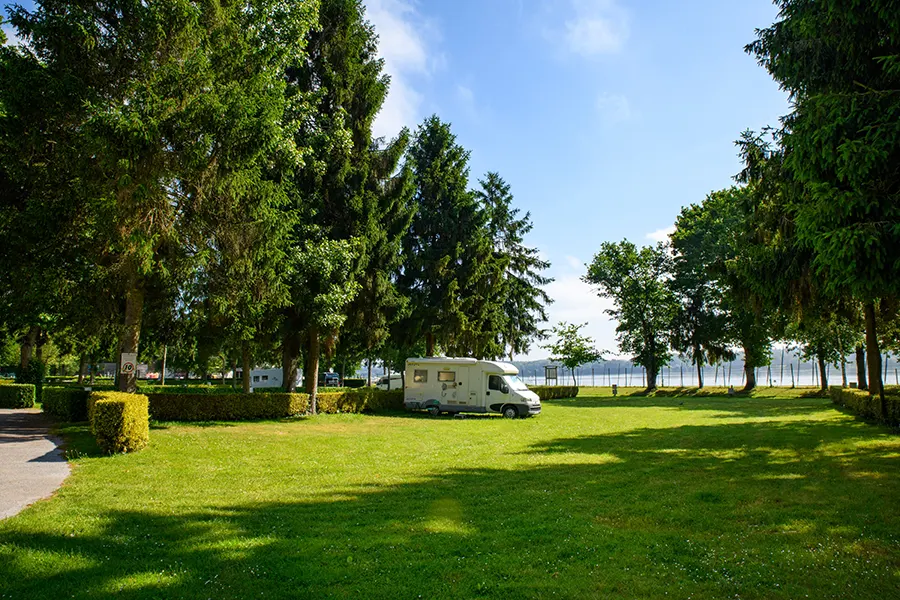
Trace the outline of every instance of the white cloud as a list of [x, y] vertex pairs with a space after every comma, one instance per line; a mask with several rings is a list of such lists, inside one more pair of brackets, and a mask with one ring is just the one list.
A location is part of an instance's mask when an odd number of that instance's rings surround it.
[[[550, 33], [551, 38], [561, 40], [570, 52], [588, 57], [617, 53], [623, 48], [629, 34], [628, 16], [625, 10], [618, 5], [616, 0], [571, 0], [572, 17], [565, 21], [562, 28]], [[559, 6], [554, 2], [554, 8]]]
[[[605, 358], [611, 358], [619, 354], [615, 337], [616, 321], [611, 320], [606, 311], [614, 307], [611, 300], [599, 297], [592, 287], [580, 279], [586, 272], [584, 261], [572, 256], [566, 256], [561, 266], [551, 269], [551, 275], [556, 279], [544, 288], [554, 301], [547, 309], [549, 321], [543, 326], [548, 329], [562, 322], [587, 325], [581, 330], [582, 334], [593, 338], [596, 347], [604, 352]], [[549, 352], [539, 346], [547, 341], [535, 344], [527, 355], [515, 357], [519, 360], [534, 360], [549, 357]]]
[[463, 104], [470, 105], [474, 104], [474, 93], [471, 88], [463, 85], [457, 85], [457, 97]]
[[652, 232], [646, 234], [646, 238], [655, 242], [669, 242], [669, 236], [676, 230], [675, 225], [668, 227]]
[[379, 36], [379, 53], [385, 60], [385, 70], [392, 78], [388, 97], [373, 126], [375, 136], [393, 137], [405, 126], [412, 128], [421, 120], [423, 95], [415, 89], [413, 81], [418, 76], [426, 76], [446, 63], [446, 58], [440, 54], [433, 56], [426, 40], [438, 37], [434, 26], [419, 14], [412, 0], [366, 0], [366, 15]]
[[627, 121], [631, 119], [633, 114], [629, 101], [625, 96], [616, 94], [602, 93], [598, 98], [597, 103], [597, 107], [605, 124], [611, 125]]

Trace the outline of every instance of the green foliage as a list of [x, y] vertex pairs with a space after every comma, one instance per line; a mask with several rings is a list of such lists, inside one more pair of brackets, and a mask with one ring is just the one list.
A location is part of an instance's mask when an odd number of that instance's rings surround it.
[[426, 355], [433, 356], [437, 343], [452, 355], [497, 354], [490, 342], [494, 337], [490, 302], [500, 282], [496, 275], [490, 243], [485, 226], [487, 218], [467, 188], [469, 152], [458, 144], [449, 124], [432, 115], [419, 127], [409, 150], [408, 157], [414, 176], [417, 211], [403, 242], [404, 264], [399, 280], [401, 288], [410, 300], [411, 312], [402, 324], [407, 337], [402, 342], [410, 346], [420, 337], [426, 338]]
[[577, 397], [579, 392], [579, 387], [575, 386], [529, 386], [528, 389], [536, 393], [542, 401], [558, 399], [569, 399]]
[[634, 355], [633, 362], [646, 368], [648, 389], [655, 389], [658, 372], [670, 361], [669, 349], [671, 338], [672, 324], [678, 309], [678, 302], [669, 284], [673, 269], [672, 258], [665, 245], [661, 243], [639, 249], [628, 240], [618, 243], [604, 242], [588, 268], [588, 272], [582, 279], [587, 283], [597, 286], [599, 295], [613, 300], [616, 307], [605, 312], [618, 320], [617, 337], [621, 351]]
[[35, 402], [35, 386], [31, 384], [10, 383], [8, 384], [0, 385], [0, 408], [30, 408], [34, 406]]
[[540, 326], [547, 318], [546, 307], [554, 302], [542, 288], [554, 280], [543, 275], [543, 271], [550, 267], [550, 263], [541, 258], [538, 249], [526, 246], [523, 238], [533, 227], [529, 213], [519, 217], [520, 210], [512, 207], [513, 196], [508, 185], [497, 172], [488, 172], [484, 180], [479, 180], [480, 188], [474, 193], [488, 219], [486, 225], [493, 249], [494, 271], [491, 276], [499, 278], [502, 284], [491, 291], [492, 295], [483, 299], [501, 313], [493, 315], [487, 330], [488, 334], [495, 336], [494, 344], [500, 350], [495, 356], [508, 355], [511, 360], [514, 355], [528, 352], [532, 340], [546, 338], [546, 333]]
[[149, 442], [149, 425], [148, 396], [116, 392], [91, 392], [88, 398], [88, 415], [92, 432], [95, 436], [98, 444], [102, 451], [108, 454], [134, 452], [147, 446]]
[[141, 393], [146, 394], [179, 394], [202, 395], [221, 395], [242, 394], [241, 388], [234, 388], [224, 385], [169, 385], [147, 384], [142, 384], [138, 386]]
[[344, 378], [342, 381], [344, 387], [349, 388], [357, 388], [364, 387], [367, 382], [365, 378]]
[[291, 393], [263, 393], [222, 395], [212, 394], [182, 393], [163, 392], [148, 394], [151, 417], [156, 421], [234, 421], [287, 418], [305, 413], [309, 407], [309, 398], [307, 394]]
[[331, 393], [322, 393], [318, 395], [318, 410], [324, 413], [349, 413], [378, 412], [388, 410], [402, 410], [404, 406], [403, 401], [403, 390], [382, 391], [375, 388], [361, 388]]
[[900, 425], [900, 394], [894, 393], [886, 393], [884, 406], [888, 409], [886, 415], [882, 411], [882, 402], [878, 395], [873, 396], [865, 391], [853, 389], [843, 389], [837, 386], [831, 386], [828, 391], [833, 402], [846, 408], [852, 412], [870, 420], [896, 426]]
[[60, 420], [70, 422], [88, 421], [88, 398], [90, 393], [82, 389], [78, 389], [59, 387], [45, 387], [42, 392], [42, 411]]
[[593, 339], [579, 334], [580, 330], [588, 324], [579, 325], [562, 322], [552, 329], [557, 338], [556, 342], [543, 346], [552, 352], [551, 361], [561, 363], [573, 373], [573, 381], [576, 387], [575, 370], [583, 364], [593, 363], [602, 359], [602, 353], [595, 348]]

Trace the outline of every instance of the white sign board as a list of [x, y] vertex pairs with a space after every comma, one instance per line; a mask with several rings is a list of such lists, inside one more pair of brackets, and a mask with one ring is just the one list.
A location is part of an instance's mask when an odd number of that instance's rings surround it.
[[120, 369], [120, 373], [128, 375], [136, 375], [137, 357], [137, 353], [121, 353]]

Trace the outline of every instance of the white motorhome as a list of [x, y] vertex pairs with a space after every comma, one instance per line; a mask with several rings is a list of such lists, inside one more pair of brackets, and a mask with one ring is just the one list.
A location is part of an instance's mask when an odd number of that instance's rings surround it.
[[[272, 369], [255, 369], [251, 370], [251, 387], [255, 389], [258, 388], [280, 388], [283, 386], [282, 381], [283, 372], [281, 368], [274, 368]], [[235, 372], [235, 377], [239, 382], [242, 377], [242, 370], [238, 368]], [[301, 383], [301, 378], [298, 372], [294, 385], [299, 386]]]
[[540, 398], [518, 378], [518, 369], [510, 363], [463, 358], [408, 358], [406, 364], [404, 396], [405, 407], [410, 410], [423, 409], [436, 416], [442, 413], [482, 413], [497, 412], [508, 418], [524, 417], [541, 414]]
[[380, 377], [376, 382], [376, 387], [380, 390], [384, 391], [391, 390], [400, 390], [403, 386], [402, 375], [394, 373], [387, 376]]

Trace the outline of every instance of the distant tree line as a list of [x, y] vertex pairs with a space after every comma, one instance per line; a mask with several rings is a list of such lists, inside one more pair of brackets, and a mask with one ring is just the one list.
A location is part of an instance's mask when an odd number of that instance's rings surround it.
[[[32, 371], [49, 339], [84, 365], [134, 352], [144, 361], [167, 360], [170, 368], [202, 374], [243, 368], [243, 389], [249, 390], [253, 364], [281, 365], [286, 383], [304, 368], [307, 392], [315, 394], [319, 366], [354, 367], [377, 358], [397, 368], [408, 355], [442, 353], [495, 358], [523, 352], [544, 332], [548, 263], [525, 242], [532, 220], [513, 206], [511, 189], [498, 173], [488, 173], [473, 187], [469, 179], [469, 152], [458, 143], [448, 123], [435, 116], [389, 140], [374, 137], [371, 129], [391, 86], [377, 51], [378, 37], [360, 0], [207, 2], [111, 0], [83, 3], [41, 0], [31, 9], [9, 6], [8, 19], [22, 45], [0, 47], [0, 333], [19, 345], [19, 376]], [[122, 374], [119, 389], [135, 390], [135, 377]]]
[[703, 365], [733, 359], [736, 348], [744, 352], [747, 389], [755, 387], [755, 368], [769, 363], [772, 342], [789, 340], [800, 343], [805, 358], [818, 360], [823, 388], [827, 387], [825, 364], [844, 364], [845, 357], [856, 355], [859, 386], [884, 399], [881, 352], [897, 349], [898, 310], [900, 306], [900, 13], [892, 0], [877, 0], [853, 5], [837, 0], [779, 0], [780, 19], [746, 48], [790, 96], [793, 109], [776, 128], [744, 132], [737, 144], [744, 166], [733, 187], [712, 193], [702, 202], [682, 209], [669, 243], [640, 249], [629, 242], [603, 244], [584, 277], [601, 295], [614, 299], [620, 347], [647, 369], [649, 386], [654, 388], [658, 372], [676, 351], [696, 364], [701, 387]]

